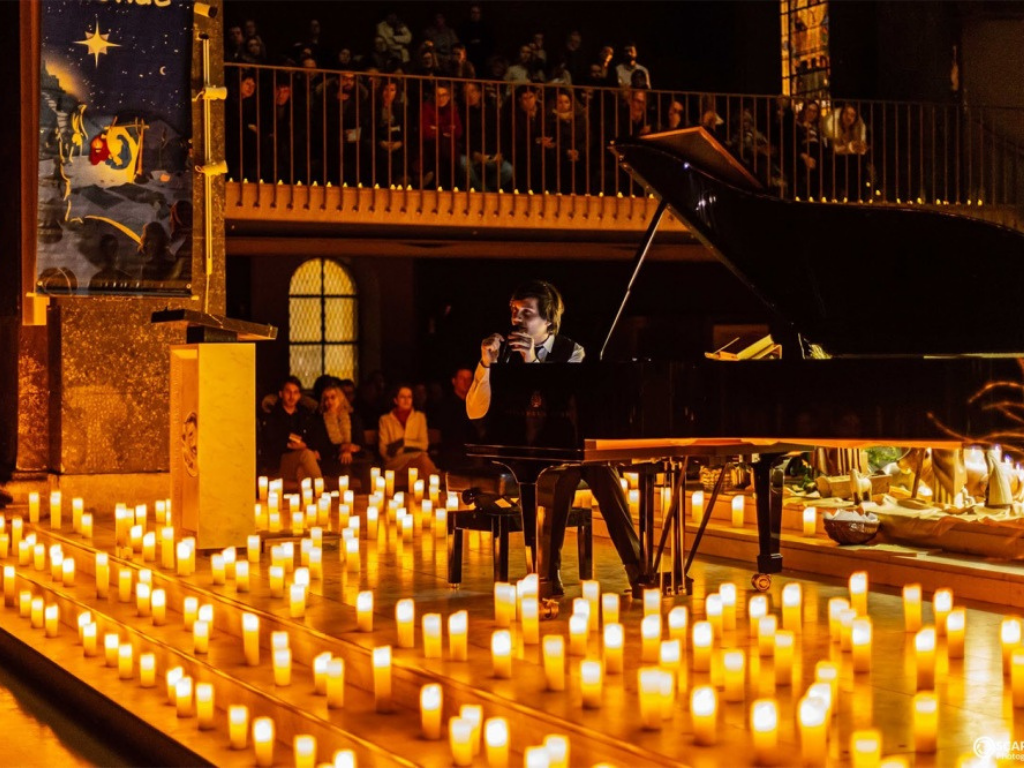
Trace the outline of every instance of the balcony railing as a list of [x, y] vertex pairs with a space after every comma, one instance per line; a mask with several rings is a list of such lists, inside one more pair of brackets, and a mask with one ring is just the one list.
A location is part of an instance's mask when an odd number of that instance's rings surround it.
[[644, 196], [644, 190], [617, 166], [607, 144], [613, 139], [702, 124], [772, 193], [784, 198], [816, 201], [1016, 206], [1024, 197], [1024, 170], [1018, 137], [1024, 137], [1024, 110], [960, 105], [836, 99], [828, 103], [790, 101], [785, 97], [596, 88], [227, 64], [229, 95], [226, 107], [226, 156], [231, 180], [303, 186], [552, 194], [583, 196]]

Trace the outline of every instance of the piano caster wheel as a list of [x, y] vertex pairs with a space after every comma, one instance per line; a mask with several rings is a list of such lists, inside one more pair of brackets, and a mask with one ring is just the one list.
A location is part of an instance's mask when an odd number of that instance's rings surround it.
[[759, 592], [764, 592], [768, 591], [771, 585], [771, 575], [763, 573], [753, 574], [751, 581], [753, 588]]

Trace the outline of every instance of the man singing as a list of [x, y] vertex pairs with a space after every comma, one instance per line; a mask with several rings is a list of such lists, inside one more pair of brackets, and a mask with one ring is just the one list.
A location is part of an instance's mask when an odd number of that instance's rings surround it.
[[[564, 594], [560, 576], [561, 553], [569, 511], [581, 477], [586, 480], [599, 504], [611, 538], [624, 565], [632, 589], [636, 593], [640, 587], [639, 541], [635, 532], [617, 472], [608, 465], [568, 466], [559, 473], [552, 506], [539, 521], [528, 519], [524, 503], [524, 527], [528, 530], [534, 524], [537, 529], [537, 570], [540, 577], [542, 597], [556, 597]], [[491, 399], [490, 367], [500, 361], [505, 343], [506, 354], [516, 355], [525, 363], [576, 363], [584, 361], [584, 348], [559, 332], [564, 306], [561, 296], [554, 286], [545, 281], [534, 280], [517, 287], [510, 300], [512, 330], [506, 339], [496, 332], [481, 341], [481, 359], [465, 402], [470, 419], [482, 418], [488, 411]]]

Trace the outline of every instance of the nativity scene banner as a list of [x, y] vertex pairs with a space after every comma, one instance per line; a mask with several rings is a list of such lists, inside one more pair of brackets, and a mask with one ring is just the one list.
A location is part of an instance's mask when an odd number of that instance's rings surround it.
[[190, 73], [193, 29], [193, 3], [176, 0], [45, 0], [41, 4], [41, 77], [38, 233], [37, 237], [37, 291], [54, 294], [129, 293], [192, 293], [192, 186]]

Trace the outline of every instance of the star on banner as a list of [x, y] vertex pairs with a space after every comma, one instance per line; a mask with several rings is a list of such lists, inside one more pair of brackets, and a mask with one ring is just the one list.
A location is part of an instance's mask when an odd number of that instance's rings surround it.
[[94, 55], [95, 59], [95, 65], [98, 67], [99, 58], [101, 54], [108, 54], [108, 48], [121, 46], [118, 44], [109, 42], [110, 32], [102, 34], [97, 16], [96, 23], [96, 28], [94, 33], [90, 34], [86, 31], [86, 39], [79, 41], [75, 41], [75, 43], [87, 46], [89, 54]]

